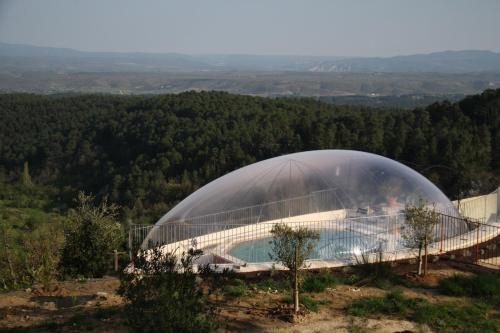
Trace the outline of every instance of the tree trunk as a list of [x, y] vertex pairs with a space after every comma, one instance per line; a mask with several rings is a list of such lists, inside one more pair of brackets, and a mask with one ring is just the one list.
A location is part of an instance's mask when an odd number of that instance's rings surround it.
[[428, 253], [428, 247], [427, 236], [426, 234], [424, 241], [424, 275], [425, 277], [427, 273], [427, 269]]
[[298, 249], [297, 247], [295, 248], [294, 261], [295, 261], [294, 266], [294, 286], [293, 293], [294, 309], [294, 313], [298, 313], [299, 311], [299, 296], [298, 277], [298, 267], [297, 265]]
[[419, 244], [418, 261], [418, 273], [416, 273], [420, 276], [422, 273], [422, 244]]

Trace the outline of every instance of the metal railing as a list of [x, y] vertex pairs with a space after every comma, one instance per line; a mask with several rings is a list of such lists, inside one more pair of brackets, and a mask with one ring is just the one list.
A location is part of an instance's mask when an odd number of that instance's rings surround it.
[[461, 242], [461, 246], [454, 245], [449, 247], [445, 254], [451, 259], [457, 261], [479, 264], [488, 267], [496, 269], [500, 269], [500, 225], [496, 224], [489, 224], [478, 222], [472, 222], [473, 228], [468, 235], [463, 235], [459, 241]]
[[[357, 256], [367, 253], [382, 252], [386, 254], [386, 260], [398, 260], [415, 256], [414, 249], [409, 248], [405, 238], [405, 221], [403, 213], [388, 215], [377, 215], [377, 211], [338, 209], [343, 206], [334, 188], [309, 195], [231, 211], [175, 221], [153, 226], [132, 225], [129, 231], [129, 254], [131, 259], [140, 248], [145, 249], [162, 246], [169, 251], [182, 251], [192, 248], [200, 249], [211, 255], [219, 262], [242, 264], [269, 261], [271, 230], [276, 223], [284, 223], [293, 228], [305, 227], [319, 232], [321, 236], [311, 259], [338, 261], [346, 265], [355, 263]], [[458, 216], [455, 212], [441, 211], [429, 249], [432, 255], [448, 255], [452, 259], [500, 267], [500, 247], [499, 190], [488, 195], [465, 199], [455, 203], [462, 216]]]
[[[248, 225], [234, 224], [219, 225], [215, 224], [194, 225], [173, 223], [156, 226], [132, 226], [129, 233], [129, 239], [133, 254], [141, 247], [145, 249], [164, 245], [166, 251], [185, 251], [190, 248], [196, 248], [214, 256], [221, 262], [241, 264], [248, 263], [269, 262], [271, 230], [276, 223], [284, 223], [295, 229], [302, 227], [317, 231], [321, 236], [311, 259], [340, 261], [346, 265], [353, 264], [357, 256], [365, 253], [384, 252], [387, 258], [398, 260], [415, 256], [405, 240], [405, 230], [404, 213], [395, 215], [373, 216], [314, 221], [295, 221], [277, 220]], [[475, 256], [464, 256], [476, 260], [489, 260], [493, 264], [497, 262], [495, 256], [498, 250], [497, 241], [500, 234], [500, 226], [484, 224], [481, 221], [440, 214], [438, 223], [434, 229], [434, 235], [429, 248], [431, 254], [440, 255], [452, 252], [458, 258], [458, 251], [466, 250]], [[154, 232], [156, 237], [150, 237], [146, 244], [143, 239]], [[483, 244], [489, 245], [483, 248]]]

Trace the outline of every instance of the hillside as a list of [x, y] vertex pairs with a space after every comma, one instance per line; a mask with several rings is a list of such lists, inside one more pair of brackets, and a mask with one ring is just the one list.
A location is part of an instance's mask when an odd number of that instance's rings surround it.
[[100, 71], [104, 72], [121, 71], [147, 72], [156, 71], [164, 71], [225, 70], [275, 71], [318, 72], [406, 72], [464, 73], [479, 72], [500, 72], [500, 54], [488, 51], [474, 50], [436, 52], [428, 54], [419, 54], [389, 57], [304, 56], [288, 55], [250, 55], [238, 54], [220, 55], [216, 54], [192, 55], [173, 53], [149, 53], [87, 52], [64, 48], [42, 47], [20, 44], [0, 43], [0, 56], [2, 60], [0, 70], [15, 70], [19, 71], [36, 70], [50, 70], [74, 72], [89, 71]]
[[285, 100], [243, 96], [218, 92], [186, 93], [175, 95], [127, 97], [90, 95], [61, 97], [15, 94], [0, 94], [0, 180], [9, 183], [18, 181], [25, 161], [34, 183], [55, 188], [51, 196], [64, 207], [70, 205], [77, 191], [82, 190], [104, 196], [126, 207], [125, 215], [144, 218], [143, 211], [147, 212], [150, 223], [193, 190], [230, 171], [253, 162], [292, 152], [319, 149], [350, 149], [374, 152], [400, 161], [422, 172], [452, 197], [490, 191], [500, 182], [500, 126], [500, 90], [491, 90], [455, 103], [444, 102], [432, 104], [424, 109], [406, 110], [378, 109], [362, 107], [337, 106], [308, 99]]
[[438, 52], [427, 54], [419, 54], [403, 56], [398, 56], [386, 58], [352, 58], [329, 61], [322, 62], [310, 70], [322, 72], [424, 72], [447, 73], [487, 72], [490, 71], [496, 72], [500, 71], [500, 54], [488, 51], [466, 50], [464, 51], [452, 51]]
[[202, 55], [190, 55], [174, 53], [142, 53], [86, 52], [69, 49], [0, 43], [0, 92], [22, 92], [46, 94], [88, 93], [139, 94], [158, 94], [213, 90], [267, 97], [290, 97], [313, 96], [319, 98], [344, 97], [364, 100], [359, 104], [385, 105], [384, 101], [379, 102], [371, 97], [384, 99], [412, 95], [417, 99], [401, 103], [397, 102], [390, 106], [405, 105], [409, 107], [424, 106], [418, 99], [436, 101], [461, 97], [500, 87], [500, 54], [487, 51], [451, 51], [384, 58], [322, 56], [210, 54]]
[[127, 95], [136, 94], [154, 94], [177, 93], [189, 91], [207, 91], [214, 90], [232, 93], [266, 97], [299, 97], [303, 96], [326, 97], [354, 97], [367, 98], [372, 101], [379, 97], [383, 98], [411, 95], [421, 98], [432, 95], [435, 100], [443, 100], [458, 95], [462, 96], [479, 93], [483, 90], [500, 87], [500, 73], [458, 74], [411, 73], [323, 73], [301, 72], [229, 72], [147, 73], [127, 72], [99, 73], [95, 72], [61, 73], [42, 71], [43, 72], [0, 73], [0, 92], [24, 92], [46, 94], [110, 93]]

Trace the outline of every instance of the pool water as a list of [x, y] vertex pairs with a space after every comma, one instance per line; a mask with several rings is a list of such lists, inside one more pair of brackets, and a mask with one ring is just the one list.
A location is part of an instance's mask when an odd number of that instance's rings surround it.
[[[320, 239], [317, 243], [310, 259], [341, 260], [351, 258], [353, 255], [375, 250], [380, 247], [383, 240], [375, 236], [368, 235], [346, 230], [344, 231], [324, 231], [320, 232]], [[246, 262], [255, 263], [272, 261], [270, 254], [272, 251], [271, 237], [266, 238], [239, 243], [232, 248], [228, 253], [232, 256], [238, 258]]]

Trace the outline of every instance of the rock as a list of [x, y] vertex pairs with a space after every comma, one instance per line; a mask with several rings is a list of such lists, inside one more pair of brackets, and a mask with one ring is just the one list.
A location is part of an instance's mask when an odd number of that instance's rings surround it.
[[326, 288], [326, 292], [330, 294], [334, 294], [335, 293], [337, 289], [333, 288]]
[[108, 298], [108, 293], [106, 292], [97, 292], [96, 294], [97, 298], [103, 300], [107, 300]]
[[44, 309], [51, 310], [55, 310], [57, 309], [56, 304], [55, 302], [44, 302], [42, 305]]

